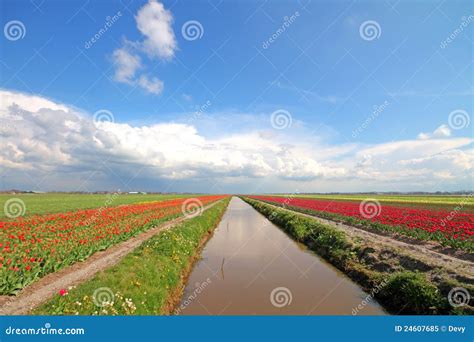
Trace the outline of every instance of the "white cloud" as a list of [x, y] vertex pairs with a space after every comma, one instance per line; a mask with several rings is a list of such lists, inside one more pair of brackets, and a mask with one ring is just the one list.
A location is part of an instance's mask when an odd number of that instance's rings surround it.
[[8, 114], [14, 114], [10, 108], [9, 110], [7, 106], [16, 105], [27, 111], [37, 111], [42, 108], [48, 108], [52, 110], [62, 110], [67, 112], [69, 110], [67, 106], [60, 104], [54, 102], [43, 97], [20, 93], [14, 92], [4, 91], [0, 89], [0, 114], [4, 117]]
[[164, 85], [162, 81], [156, 77], [150, 77], [144, 73], [136, 78], [136, 73], [142, 66], [140, 57], [137, 55], [132, 53], [125, 48], [121, 48], [114, 51], [113, 56], [113, 61], [116, 68], [114, 79], [119, 82], [141, 87], [143, 89], [148, 93], [158, 95], [163, 91]]
[[139, 54], [141, 52], [145, 52], [149, 58], [154, 59], [168, 60], [172, 59], [177, 48], [177, 44], [172, 27], [173, 17], [170, 11], [166, 10], [163, 4], [155, 0], [150, 0], [147, 4], [140, 8], [135, 18], [137, 24], [137, 28], [145, 38], [143, 41], [132, 42], [125, 40], [123, 46], [115, 50], [112, 55], [112, 59], [116, 68], [115, 73], [115, 80], [119, 82], [141, 87], [148, 93], [158, 95], [164, 90], [164, 83], [156, 77], [151, 77], [145, 74], [136, 76], [137, 71], [143, 68], [143, 64]]
[[146, 90], [148, 92], [154, 94], [160, 94], [162, 91], [164, 86], [162, 81], [155, 77], [154, 77], [150, 79], [145, 75], [141, 75], [138, 81], [139, 86]]
[[[388, 181], [392, 180], [411, 179], [416, 179], [416, 176], [422, 177], [432, 178], [436, 171], [442, 170], [454, 174], [465, 180], [469, 178], [470, 171], [469, 167], [459, 167], [461, 159], [465, 161], [465, 165], [469, 165], [469, 160], [471, 160], [473, 154], [471, 149], [461, 150], [461, 149], [469, 146], [474, 140], [470, 138], [452, 138], [450, 139], [409, 140], [385, 143], [359, 149], [352, 158], [356, 160], [357, 166], [356, 170], [361, 177]], [[443, 162], [437, 163], [433, 163], [433, 161], [443, 159]]]
[[194, 125], [166, 122], [136, 127], [126, 123], [101, 122], [95, 125], [91, 117], [73, 108], [36, 96], [0, 90], [1, 147], [0, 159], [9, 183], [3, 186], [30, 188], [39, 182], [50, 190], [74, 190], [84, 182], [94, 189], [102, 189], [112, 181], [119, 188], [124, 180], [138, 177], [147, 180], [145, 184], [151, 188], [156, 181], [193, 181], [186, 190], [193, 191], [209, 189], [209, 181], [227, 184], [238, 184], [236, 191], [254, 191], [268, 182], [266, 191], [293, 191], [296, 187], [303, 191], [413, 190], [413, 186], [421, 186], [425, 190], [439, 190], [439, 181], [459, 189], [465, 188], [472, 184], [474, 157], [473, 150], [468, 148], [474, 141], [469, 138], [452, 138], [398, 141], [367, 146], [359, 144], [332, 144], [295, 133], [262, 134], [262, 130], [257, 129], [235, 132], [231, 135], [205, 136]]
[[436, 138], [446, 138], [451, 136], [451, 131], [449, 127], [446, 125], [444, 124], [440, 126], [433, 132], [433, 137]]
[[139, 55], [133, 54], [125, 48], [121, 48], [114, 51], [113, 56], [113, 62], [116, 68], [115, 75], [115, 80], [119, 82], [128, 83], [133, 83], [134, 78], [137, 71], [141, 66], [141, 61]]
[[417, 137], [418, 137], [418, 139], [422, 140], [426, 140], [430, 139], [431, 135], [429, 133], [425, 133], [421, 132], [422, 133], [419, 133]]
[[451, 136], [451, 129], [446, 125], [444, 124], [440, 126], [432, 133], [423, 133], [423, 132], [418, 135], [418, 139], [423, 140], [427, 140], [433, 138], [447, 138]]
[[166, 10], [163, 5], [155, 0], [151, 0], [139, 10], [136, 17], [137, 27], [146, 38], [142, 44], [144, 50], [150, 57], [157, 57], [165, 59], [169, 59], [173, 57], [177, 46], [177, 44], [173, 30], [171, 26], [173, 21], [173, 17], [170, 11]]

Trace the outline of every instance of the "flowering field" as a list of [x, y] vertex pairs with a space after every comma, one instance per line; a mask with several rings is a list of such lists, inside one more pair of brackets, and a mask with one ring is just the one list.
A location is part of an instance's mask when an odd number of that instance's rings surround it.
[[[474, 199], [472, 196], [452, 195], [398, 195], [376, 194], [298, 194], [293, 197], [323, 200], [339, 200], [358, 201], [362, 201], [369, 197], [375, 199], [380, 202], [393, 204], [398, 203], [402, 204], [405, 203], [411, 205], [415, 205], [419, 206], [423, 205], [427, 206], [432, 205], [456, 205], [463, 201], [466, 208], [474, 206]], [[289, 195], [277, 195], [280, 196], [286, 197]]]
[[[189, 197], [191, 195], [179, 194], [130, 194], [118, 191], [113, 193], [101, 194], [79, 193], [20, 193], [10, 194], [8, 193], [0, 194], [0, 208], [4, 208], [8, 201], [13, 199], [19, 201], [23, 207], [21, 210], [24, 218], [32, 215], [40, 215], [97, 208], [109, 204], [113, 206], [135, 204], [143, 202], [153, 202], [179, 198]], [[12, 217], [4, 210], [0, 210], [0, 220], [7, 220]], [[193, 197], [199, 196], [194, 194]]]
[[203, 206], [226, 196], [202, 196], [197, 199], [181, 198], [164, 201], [82, 210], [55, 214], [37, 215], [0, 222], [0, 294], [13, 294], [27, 285], [46, 274], [56, 271], [75, 262], [84, 260], [94, 253], [129, 238], [162, 222], [183, 214], [189, 214], [188, 210], [201, 210]]
[[294, 197], [258, 196], [249, 197], [272, 203], [314, 213], [327, 218], [340, 219], [351, 224], [358, 224], [367, 225], [372, 228], [396, 232], [427, 240], [435, 240], [450, 246], [472, 250], [474, 243], [474, 214], [460, 211], [455, 208], [451, 211], [447, 210], [430, 210], [381, 204], [377, 201], [343, 201], [310, 199]]
[[106, 272], [101, 272], [91, 279], [76, 286], [62, 289], [52, 298], [34, 310], [34, 314], [49, 315], [146, 315], [169, 314], [173, 307], [169, 305], [170, 298], [179, 299], [173, 297], [173, 292], [182, 286], [183, 275], [189, 272], [201, 242], [218, 224], [227, 207], [228, 199], [222, 201], [200, 215], [176, 225], [174, 228], [152, 237], [141, 245]]

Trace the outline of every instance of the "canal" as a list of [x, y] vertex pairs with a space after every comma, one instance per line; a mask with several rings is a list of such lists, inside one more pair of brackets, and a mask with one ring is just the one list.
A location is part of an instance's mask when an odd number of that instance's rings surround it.
[[357, 310], [359, 315], [382, 315], [386, 313], [375, 300], [365, 301], [368, 295], [356, 284], [338, 270], [302, 245], [295, 242], [276, 226], [250, 206], [239, 198], [233, 197], [224, 216], [213, 236], [203, 249], [202, 259], [197, 262], [189, 278], [180, 304], [177, 309], [176, 314], [197, 315], [352, 315], [353, 309], [361, 305], [362, 309]]

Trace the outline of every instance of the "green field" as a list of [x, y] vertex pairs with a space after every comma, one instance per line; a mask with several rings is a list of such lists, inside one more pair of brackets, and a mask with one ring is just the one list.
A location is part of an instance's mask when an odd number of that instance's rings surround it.
[[185, 195], [171, 194], [117, 194], [116, 196], [103, 194], [79, 194], [57, 193], [46, 193], [44, 194], [0, 194], [0, 218], [5, 219], [4, 205], [7, 200], [14, 198], [20, 199], [24, 202], [26, 210], [24, 217], [36, 214], [42, 214], [64, 212], [99, 207], [106, 205], [111, 206], [144, 202], [166, 200], [168, 199], [197, 196], [189, 194]]

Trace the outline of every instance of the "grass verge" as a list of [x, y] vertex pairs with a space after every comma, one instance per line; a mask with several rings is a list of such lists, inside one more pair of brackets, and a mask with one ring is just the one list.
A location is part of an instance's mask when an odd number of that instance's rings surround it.
[[[403, 266], [395, 252], [390, 259], [384, 260], [388, 267], [384, 270], [380, 270], [375, 249], [369, 247], [360, 242], [351, 240], [342, 232], [331, 226], [320, 223], [316, 220], [269, 205], [265, 203], [247, 198], [242, 198], [248, 203], [282, 229], [294, 239], [304, 244], [334, 265], [363, 287], [370, 295], [375, 298], [391, 313], [400, 314], [474, 314], [474, 309], [470, 304], [460, 307], [453, 307], [448, 300], [448, 293], [454, 287], [462, 287], [468, 290], [471, 294], [474, 293], [474, 285], [460, 282], [451, 278], [441, 270], [434, 270], [430, 273]], [[367, 257], [368, 252], [372, 253], [371, 258]], [[387, 251], [382, 249], [382, 253]]]
[[31, 314], [50, 315], [154, 315], [171, 313], [181, 294], [181, 290], [186, 278], [199, 254], [200, 250], [218, 224], [229, 202], [227, 198], [204, 212], [199, 216], [186, 221], [171, 229], [163, 232], [149, 239], [113, 267], [97, 274], [94, 278], [71, 289], [67, 289], [67, 293], [57, 294], [52, 299], [33, 310]]

